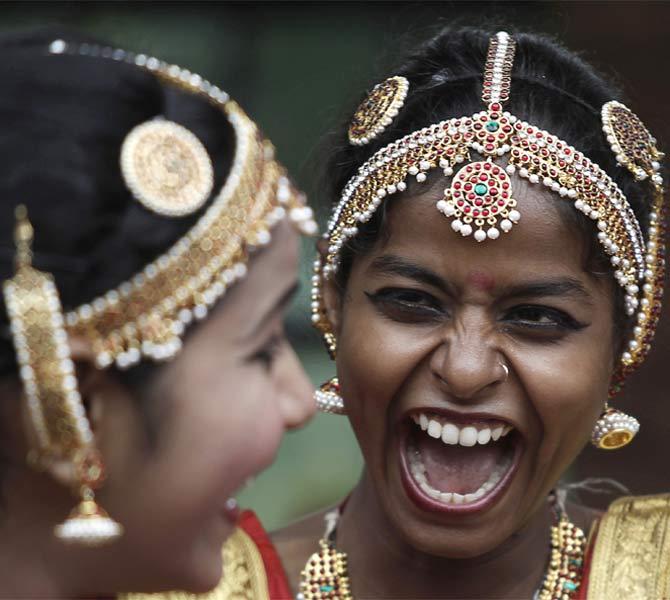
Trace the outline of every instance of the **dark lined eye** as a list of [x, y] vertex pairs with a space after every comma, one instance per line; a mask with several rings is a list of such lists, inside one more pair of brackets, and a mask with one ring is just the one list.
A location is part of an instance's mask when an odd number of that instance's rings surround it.
[[430, 320], [445, 316], [445, 309], [435, 297], [425, 291], [408, 288], [384, 288], [374, 293], [365, 292], [366, 295], [379, 311], [390, 318], [395, 320], [409, 322]]
[[540, 331], [578, 331], [588, 325], [581, 323], [564, 311], [555, 308], [539, 305], [521, 305], [510, 309], [506, 314], [503, 321], [515, 327], [522, 327], [528, 329]]

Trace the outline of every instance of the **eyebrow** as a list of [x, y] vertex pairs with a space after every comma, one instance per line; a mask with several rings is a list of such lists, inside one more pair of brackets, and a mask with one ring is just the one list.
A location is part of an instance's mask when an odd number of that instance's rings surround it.
[[592, 296], [581, 282], [575, 278], [567, 277], [559, 277], [559, 278], [527, 282], [503, 288], [501, 291], [501, 295], [509, 299], [524, 297], [560, 297], [571, 296], [591, 304], [594, 302]]
[[375, 272], [381, 275], [394, 275], [420, 282], [435, 288], [449, 295], [455, 295], [453, 285], [432, 271], [397, 255], [382, 255], [374, 259], [370, 267], [371, 271]]
[[[561, 297], [572, 296], [593, 305], [593, 297], [586, 288], [578, 279], [570, 277], [558, 277], [534, 281], [524, 282], [500, 288], [498, 295], [507, 299], [527, 297]], [[383, 255], [374, 259], [370, 266], [371, 271], [383, 275], [394, 275], [409, 279], [431, 286], [451, 296], [456, 296], [455, 285], [429, 269], [397, 255]]]
[[268, 310], [263, 315], [254, 326], [251, 331], [244, 335], [244, 339], [248, 340], [254, 338], [267, 324], [276, 314], [283, 312], [292, 301], [298, 292], [299, 284], [296, 280], [286, 291], [285, 290], [272, 307]]

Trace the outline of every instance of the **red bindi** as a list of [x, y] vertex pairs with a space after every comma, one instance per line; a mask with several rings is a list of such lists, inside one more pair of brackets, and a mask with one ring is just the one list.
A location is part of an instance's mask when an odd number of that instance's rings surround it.
[[468, 276], [468, 283], [480, 290], [486, 292], [491, 292], [495, 287], [495, 281], [494, 277], [484, 272], [478, 271], [472, 271]]

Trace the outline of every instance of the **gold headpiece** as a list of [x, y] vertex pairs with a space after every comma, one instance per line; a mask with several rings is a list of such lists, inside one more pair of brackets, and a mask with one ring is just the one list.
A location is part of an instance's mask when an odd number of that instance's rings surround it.
[[406, 78], [399, 76], [394, 76], [376, 85], [357, 109], [352, 119], [348, 132], [349, 140], [351, 144], [360, 146], [365, 145], [382, 133], [391, 123], [404, 103], [410, 85]]
[[[404, 136], [376, 152], [347, 184], [329, 222], [325, 239], [329, 242], [325, 260], [316, 260], [312, 294], [313, 322], [323, 334], [331, 355], [336, 351], [336, 342], [322, 303], [321, 287], [323, 279], [331, 277], [337, 269], [341, 249], [371, 217], [386, 197], [406, 189], [406, 179], [413, 175], [419, 183], [425, 181], [428, 172], [439, 167], [452, 180], [436, 208], [452, 221], [451, 228], [465, 236], [473, 235], [478, 242], [491, 241], [510, 231], [522, 217], [516, 207], [509, 175], [514, 174], [552, 190], [594, 221], [598, 239], [611, 261], [617, 283], [624, 289], [627, 316], [637, 313], [634, 334], [623, 354], [610, 392], [617, 391], [624, 378], [641, 363], [648, 352], [660, 311], [663, 276], [663, 195], [657, 160], [660, 156], [649, 133], [635, 116], [622, 105], [611, 103], [602, 108], [605, 130], [619, 161], [639, 176], [642, 169], [652, 181], [654, 196], [646, 245], [637, 218], [619, 187], [601, 168], [567, 143], [503, 110], [503, 104], [509, 97], [515, 42], [506, 32], [500, 32], [491, 41], [486, 63], [482, 99], [488, 108], [473, 115], [445, 120]], [[483, 156], [483, 160], [471, 162], [471, 151]], [[505, 166], [498, 162], [503, 156], [508, 160]], [[454, 175], [454, 168], [464, 163]]]
[[137, 126], [127, 135], [122, 145], [120, 158], [121, 170], [127, 186], [132, 192], [135, 198], [152, 211], [167, 216], [182, 216], [190, 214], [202, 207], [211, 194], [214, 178], [212, 162], [203, 145], [194, 134], [179, 124], [163, 119], [154, 119]]
[[[27, 404], [36, 433], [38, 463], [44, 465], [53, 459], [69, 460], [78, 479], [82, 502], [55, 533], [63, 539], [88, 544], [102, 543], [120, 536], [122, 529], [94, 502], [93, 491], [104, 480], [104, 466], [96, 449], [89, 422], [78, 392], [74, 367], [69, 355], [68, 334], [81, 336], [91, 342], [99, 368], [114, 364], [124, 369], [144, 358], [166, 361], [179, 351], [185, 327], [195, 319], [202, 319], [228, 288], [246, 273], [246, 264], [252, 249], [269, 244], [273, 226], [288, 217], [300, 231], [311, 236], [317, 232], [312, 212], [274, 158], [274, 148], [239, 106], [222, 91], [197, 75], [149, 56], [86, 44], [74, 45], [58, 39], [49, 45], [50, 54], [75, 54], [127, 62], [152, 73], [163, 82], [202, 97], [224, 113], [235, 132], [236, 145], [231, 169], [224, 185], [194, 226], [168, 250], [129, 280], [63, 316], [58, 294], [51, 275], [31, 267], [32, 229], [22, 208], [18, 210], [16, 275], [3, 286]], [[194, 212], [210, 195], [213, 177], [210, 158], [195, 135], [177, 124], [157, 120], [136, 127], [125, 140], [121, 160], [124, 177], [135, 198], [156, 213], [176, 217]]]

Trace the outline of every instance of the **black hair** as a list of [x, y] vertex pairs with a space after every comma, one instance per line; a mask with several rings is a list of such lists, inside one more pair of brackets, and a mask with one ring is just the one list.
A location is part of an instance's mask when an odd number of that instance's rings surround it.
[[[646, 233], [651, 195], [650, 186], [636, 182], [627, 170], [618, 166], [603, 132], [600, 111], [605, 102], [621, 99], [621, 92], [579, 57], [545, 35], [514, 33], [516, 44], [510, 99], [505, 106], [512, 114], [544, 129], [573, 146], [605, 170], [621, 188]], [[477, 28], [446, 28], [408, 54], [397, 68], [377, 80], [393, 75], [405, 76], [410, 85], [405, 104], [391, 126], [369, 144], [362, 147], [349, 145], [347, 138], [348, 121], [334, 132], [327, 143], [324, 177], [326, 195], [333, 204], [337, 202], [346, 183], [363, 163], [380, 148], [414, 131], [446, 119], [474, 114], [483, 108], [481, 89], [489, 41], [495, 32]], [[342, 248], [336, 283], [344, 291], [354, 258], [369, 252], [380, 237], [386, 235], [386, 217], [396, 198], [386, 201], [369, 221], [359, 227], [359, 233]], [[564, 202], [557, 202], [560, 214], [581, 232], [585, 241], [584, 265], [591, 273], [613, 279], [613, 271], [596, 238], [593, 221]], [[625, 318], [623, 292], [613, 283], [615, 291], [615, 342], [621, 351], [630, 322]]]
[[[81, 55], [50, 55], [49, 44], [57, 38], [73, 43], [101, 43], [76, 33], [51, 28], [33, 32], [0, 36], [0, 79], [3, 83], [0, 95], [0, 279], [5, 280], [13, 275], [13, 211], [18, 204], [26, 204], [35, 233], [33, 265], [53, 274], [65, 310], [72, 309], [108, 291], [133, 276], [182, 237], [210, 203], [189, 217], [170, 218], [154, 214], [134, 199], [123, 180], [118, 160], [123, 139], [136, 125], [159, 116], [184, 125], [202, 141], [212, 159], [215, 173], [214, 196], [225, 178], [232, 158], [233, 132], [224, 115], [204, 99], [159, 82], [151, 73], [127, 63]], [[8, 328], [4, 299], [0, 299], [0, 376], [15, 373], [16, 364]], [[128, 372], [136, 375], [148, 369], [139, 367]]]

